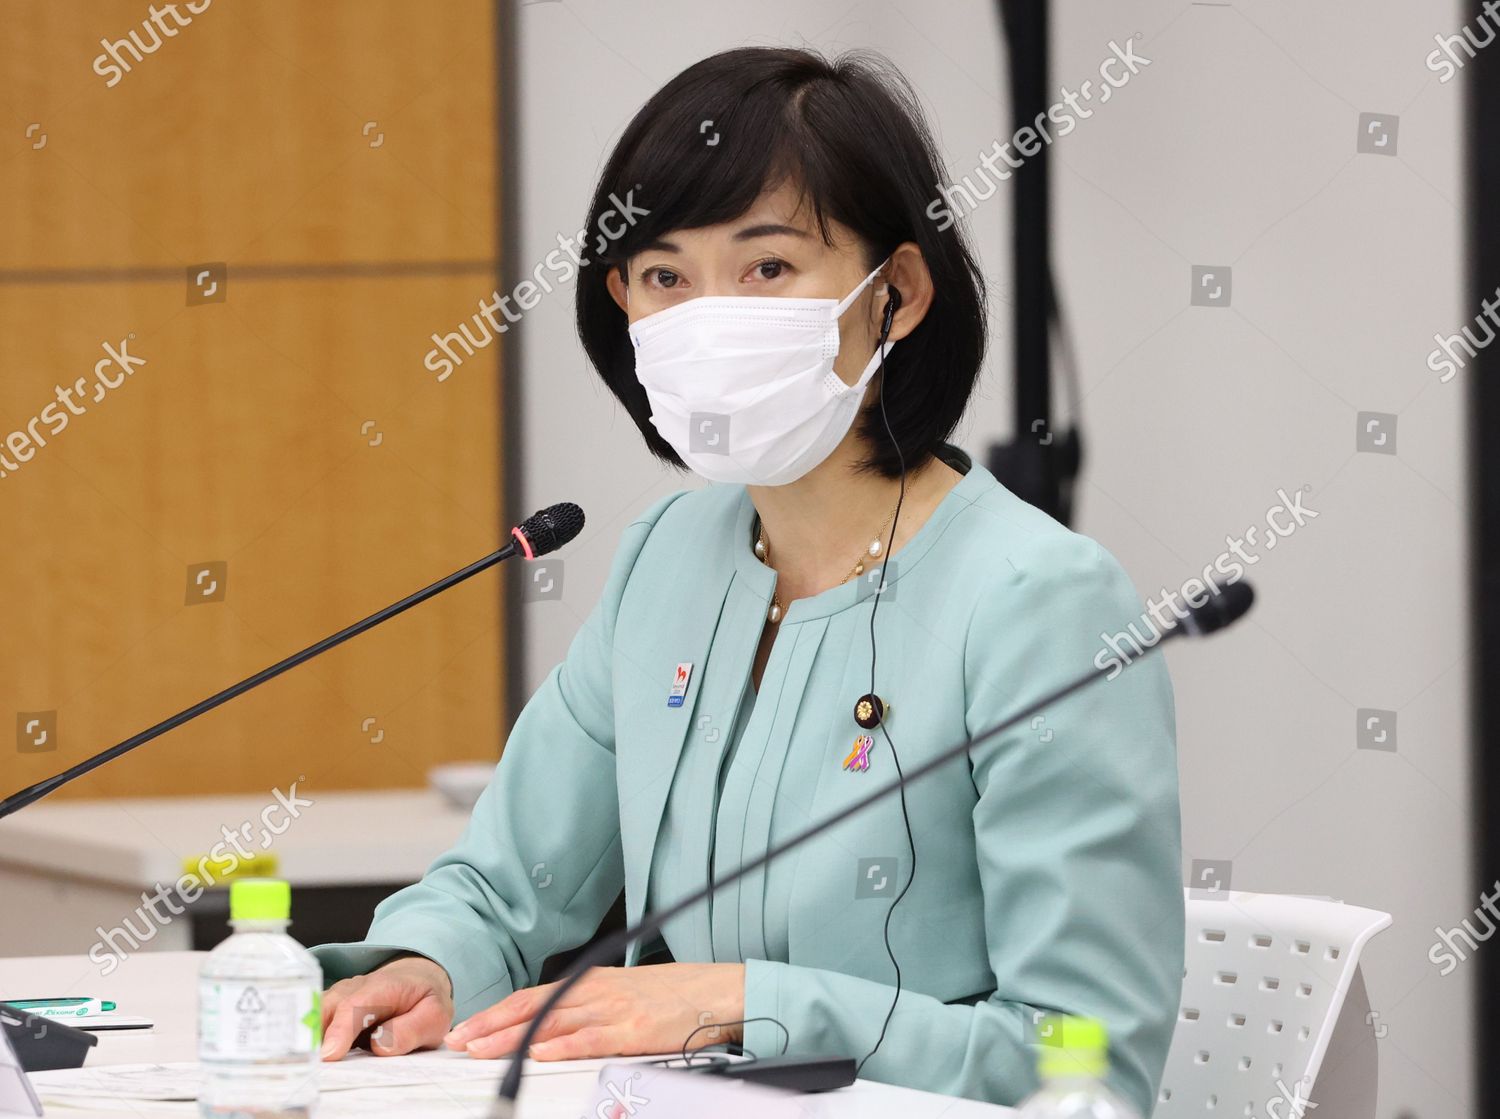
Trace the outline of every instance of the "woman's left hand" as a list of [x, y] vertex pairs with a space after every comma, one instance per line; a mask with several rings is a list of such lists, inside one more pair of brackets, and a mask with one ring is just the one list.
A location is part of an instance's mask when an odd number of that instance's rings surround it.
[[[546, 1018], [528, 1055], [539, 1060], [560, 1060], [679, 1052], [693, 1030], [706, 1026], [692, 1040], [692, 1048], [742, 1039], [742, 1025], [711, 1026], [744, 1018], [744, 964], [672, 964], [594, 969], [574, 985]], [[555, 983], [517, 991], [455, 1027], [443, 1040], [450, 1049], [465, 1050], [473, 1057], [492, 1058], [513, 1055], [529, 1023], [555, 988]]]

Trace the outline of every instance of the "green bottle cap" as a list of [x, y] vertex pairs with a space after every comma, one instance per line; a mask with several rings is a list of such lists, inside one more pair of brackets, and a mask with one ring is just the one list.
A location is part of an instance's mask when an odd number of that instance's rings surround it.
[[1050, 1015], [1043, 1018], [1038, 1028], [1038, 1040], [1041, 1046], [1038, 1062], [1039, 1074], [1044, 1080], [1075, 1077], [1102, 1078], [1108, 1071], [1108, 1043], [1106, 1026], [1098, 1019], [1056, 1015]]
[[290, 915], [290, 887], [286, 881], [273, 879], [243, 879], [232, 882], [230, 889], [230, 918], [234, 921], [287, 921]]

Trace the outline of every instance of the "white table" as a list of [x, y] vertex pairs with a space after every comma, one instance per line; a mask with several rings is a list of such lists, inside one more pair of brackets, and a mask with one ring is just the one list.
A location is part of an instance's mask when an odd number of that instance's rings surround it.
[[[239, 838], [249, 853], [275, 856], [276, 876], [290, 881], [294, 892], [294, 919], [298, 890], [351, 886], [399, 887], [418, 880], [435, 857], [456, 842], [470, 816], [431, 790], [318, 793], [300, 789], [299, 798], [313, 800], [290, 820], [269, 789], [264, 795], [49, 801], [34, 805], [0, 823], [0, 956], [87, 952], [99, 938], [96, 929], [120, 929], [128, 917], [136, 930], [148, 931], [147, 918], [139, 913], [142, 892], [154, 893], [158, 883], [171, 887], [184, 873], [184, 860], [198, 861], [224, 840], [223, 831], [249, 826], [251, 842]], [[149, 925], [156, 930], [144, 946], [148, 950], [184, 950], [192, 947], [190, 914], [208, 903], [223, 906], [222, 895], [205, 894], [185, 916]], [[262, 815], [270, 809], [269, 824], [282, 830], [278, 836], [263, 830]]]
[[[0, 998], [88, 995], [116, 1001], [122, 1013], [145, 1014], [157, 1023], [152, 1032], [102, 1033], [87, 1062], [87, 1067], [129, 1063], [190, 1061], [196, 1058], [196, 974], [203, 955], [189, 952], [145, 952], [132, 956], [107, 979], [101, 979], [97, 968], [83, 956], [61, 956], [0, 960]], [[858, 1080], [853, 1086], [833, 1093], [799, 1098], [803, 1114], [821, 1119], [1002, 1119], [1015, 1113], [1009, 1109]], [[522, 1095], [521, 1119], [576, 1119], [593, 1097], [598, 1072], [592, 1069], [527, 1077]], [[124, 1113], [136, 1119], [180, 1118], [180, 1107], [143, 1105]], [[48, 1114], [64, 1115], [71, 1119], [118, 1119], [122, 1112], [48, 1107]], [[459, 1109], [439, 1098], [421, 1117], [483, 1115], [471, 1105]]]

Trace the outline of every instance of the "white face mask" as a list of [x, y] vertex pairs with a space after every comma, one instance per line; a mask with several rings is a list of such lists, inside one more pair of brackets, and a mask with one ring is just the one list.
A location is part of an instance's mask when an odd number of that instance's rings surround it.
[[795, 481], [826, 459], [849, 431], [882, 354], [877, 350], [853, 386], [845, 383], [833, 369], [840, 345], [838, 318], [879, 273], [878, 266], [844, 300], [705, 295], [645, 317], [628, 327], [636, 352], [636, 374], [650, 401], [653, 425], [692, 470], [711, 481], [773, 486]]

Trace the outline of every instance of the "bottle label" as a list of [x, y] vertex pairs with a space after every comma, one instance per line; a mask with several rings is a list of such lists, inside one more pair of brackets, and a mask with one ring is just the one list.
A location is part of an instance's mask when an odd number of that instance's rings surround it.
[[200, 989], [200, 1055], [205, 1059], [257, 1062], [284, 1060], [306, 1060], [321, 1044], [321, 991], [309, 983], [253, 982], [205, 980]]

